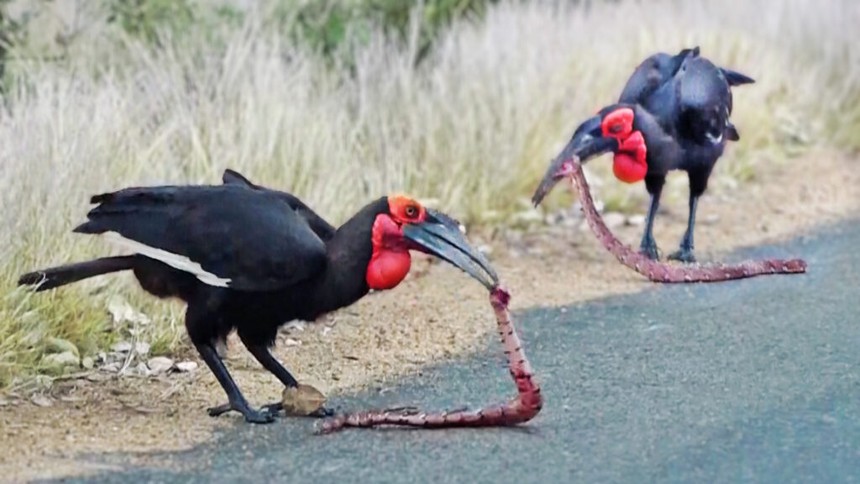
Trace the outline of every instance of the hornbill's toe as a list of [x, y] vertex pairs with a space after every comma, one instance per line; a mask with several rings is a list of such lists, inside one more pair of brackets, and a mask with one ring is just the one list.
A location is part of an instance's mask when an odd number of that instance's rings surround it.
[[327, 407], [321, 407], [307, 416], [314, 418], [325, 418], [330, 417], [335, 415], [335, 410]]
[[659, 250], [656, 245], [652, 244], [651, 245], [643, 244], [640, 248], [639, 253], [647, 257], [652, 260], [659, 261]]
[[264, 407], [259, 410], [255, 410], [248, 407], [243, 407], [229, 403], [224, 404], [209, 408], [207, 411], [210, 416], [216, 417], [233, 410], [243, 414], [246, 421], [250, 423], [260, 423], [262, 424], [275, 422], [274, 421], [278, 413], [270, 411], [267, 407]]
[[[335, 415], [335, 410], [323, 406], [307, 415], [307, 417], [316, 418], [327, 418]], [[267, 411], [276, 416], [280, 416], [284, 409], [282, 401], [265, 405], [260, 409]]]
[[693, 250], [687, 250], [681, 249], [669, 255], [668, 259], [681, 262], [688, 263], [695, 263], [696, 259]]

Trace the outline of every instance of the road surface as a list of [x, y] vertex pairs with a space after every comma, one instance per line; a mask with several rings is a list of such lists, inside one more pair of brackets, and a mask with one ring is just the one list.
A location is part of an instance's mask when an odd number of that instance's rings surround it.
[[[88, 478], [85, 482], [265, 482], [482, 483], [803, 482], [860, 482], [860, 222], [838, 226], [784, 245], [741, 251], [733, 258], [802, 255], [811, 264], [807, 275], [766, 277], [708, 285], [653, 286], [641, 293], [562, 308], [535, 309], [514, 315], [546, 398], [544, 411], [524, 428], [508, 429], [423, 431], [409, 430], [351, 430], [328, 436], [311, 436], [313, 420], [291, 419], [268, 426], [238, 425], [192, 451], [149, 458], [150, 467], [123, 469]], [[445, 363], [384, 392], [373, 391], [332, 402], [348, 410], [409, 403], [435, 410], [465, 404], [475, 406], [508, 398], [514, 391], [496, 341], [488, 341], [486, 352], [463, 361]], [[95, 460], [122, 464], [123, 456], [93, 456]]]

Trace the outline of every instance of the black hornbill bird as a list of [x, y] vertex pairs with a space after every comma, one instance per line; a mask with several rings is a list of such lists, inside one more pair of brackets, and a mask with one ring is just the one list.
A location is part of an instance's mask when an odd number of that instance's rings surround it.
[[221, 185], [135, 187], [93, 196], [91, 202], [98, 205], [88, 213], [88, 220], [73, 230], [78, 233], [103, 235], [131, 250], [133, 254], [103, 258], [37, 271], [20, 276], [19, 285], [37, 285], [36, 291], [47, 290], [93, 276], [131, 269], [144, 290], [158, 297], [178, 297], [187, 303], [185, 322], [190, 339], [227, 394], [230, 404], [208, 409], [212, 416], [236, 409], [248, 422], [270, 423], [280, 407], [278, 403], [252, 410], [215, 351], [215, 345], [233, 330], [258, 362], [288, 387], [297, 387], [297, 380], [270, 354], [279, 326], [292, 320], [314, 321], [323, 314], [352, 304], [372, 290], [394, 289], [406, 276], [411, 266], [410, 249], [434, 255], [458, 267], [491, 289], [499, 282], [486, 259], [469, 245], [455, 220], [404, 195], [390, 195], [372, 201], [336, 230], [293, 195], [254, 185], [238, 173], [228, 170]]
[[583, 163], [590, 158], [610, 151], [614, 153], [613, 173], [621, 181], [633, 183], [644, 179], [646, 188], [651, 198], [640, 250], [651, 259], [659, 259], [658, 249], [653, 236], [653, 224], [668, 171], [679, 169], [688, 172], [690, 192], [688, 225], [679, 250], [668, 258], [688, 262], [695, 262], [693, 236], [698, 199], [705, 191], [713, 166], [722, 155], [727, 141], [739, 141], [739, 134], [729, 119], [733, 107], [730, 87], [755, 82], [739, 72], [719, 67], [700, 55], [699, 47], [683, 50], [675, 55], [660, 53], [650, 56], [637, 67], [627, 82], [617, 103], [604, 108], [579, 126], [568, 144], [551, 165], [533, 197], [533, 203], [539, 204], [555, 183], [566, 175], [571, 158], [576, 157]]

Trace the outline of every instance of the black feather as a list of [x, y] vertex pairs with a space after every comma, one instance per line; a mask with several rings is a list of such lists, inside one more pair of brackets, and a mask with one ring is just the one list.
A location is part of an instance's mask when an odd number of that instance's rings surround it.
[[727, 81], [730, 86], [737, 86], [754, 83], [755, 81], [754, 79], [739, 72], [730, 69], [724, 68], [720, 68], [720, 69]]

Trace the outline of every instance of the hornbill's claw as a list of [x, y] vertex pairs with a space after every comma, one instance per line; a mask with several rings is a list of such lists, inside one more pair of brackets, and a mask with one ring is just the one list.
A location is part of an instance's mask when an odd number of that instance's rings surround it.
[[246, 421], [250, 423], [269, 423], [274, 422], [277, 413], [273, 413], [264, 407], [259, 410], [254, 410], [246, 406], [244, 407], [230, 403], [227, 403], [213, 407], [210, 407], [207, 411], [210, 416], [216, 417], [233, 410], [243, 414]]
[[[275, 416], [279, 416], [284, 410], [283, 402], [276, 402], [265, 405], [260, 409], [270, 413]], [[307, 417], [316, 418], [325, 418], [335, 415], [335, 410], [325, 407], [321, 407], [316, 410], [308, 414]]]
[[654, 245], [649, 245], [643, 244], [640, 248], [639, 253], [647, 257], [652, 260], [656, 261], [660, 259], [659, 253], [659, 249]]
[[668, 259], [682, 262], [687, 263], [696, 263], [696, 258], [692, 250], [683, 250], [683, 249], [672, 253], [668, 257]]

